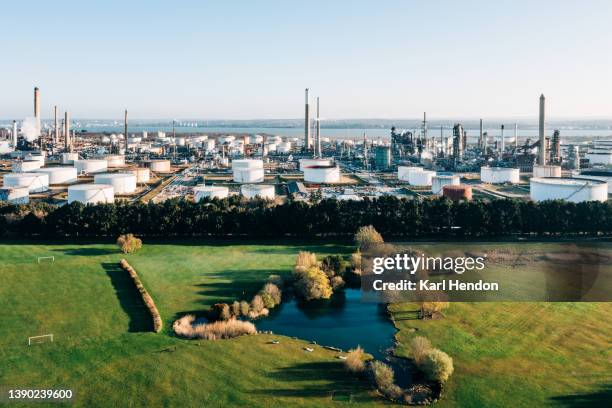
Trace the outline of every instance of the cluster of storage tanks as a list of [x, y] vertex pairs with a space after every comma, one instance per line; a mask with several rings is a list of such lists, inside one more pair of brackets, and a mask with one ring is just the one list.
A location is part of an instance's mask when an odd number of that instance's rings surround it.
[[423, 187], [430, 186], [433, 194], [441, 195], [445, 186], [458, 186], [460, 183], [460, 178], [458, 175], [447, 173], [437, 173], [434, 171], [426, 170], [421, 167], [414, 167], [400, 166], [398, 169], [398, 179], [402, 181], [407, 181], [410, 185]]

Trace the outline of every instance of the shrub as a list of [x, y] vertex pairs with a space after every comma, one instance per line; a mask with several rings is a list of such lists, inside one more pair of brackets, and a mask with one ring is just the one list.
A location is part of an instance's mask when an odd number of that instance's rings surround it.
[[358, 251], [355, 253], [351, 254], [350, 266], [355, 270], [359, 270], [360, 271], [362, 267], [362, 258], [361, 253], [362, 252]]
[[296, 260], [295, 269], [296, 272], [302, 272], [307, 270], [318, 265], [317, 259], [314, 253], [304, 251], [300, 251], [297, 256]]
[[338, 276], [335, 276], [330, 279], [330, 283], [333, 290], [334, 291], [343, 288], [345, 283], [342, 277]]
[[436, 313], [438, 313], [445, 309], [449, 308], [449, 302], [429, 302], [423, 301], [425, 302], [420, 302], [421, 313], [422, 317], [432, 317]]
[[261, 292], [266, 295], [270, 296], [273, 302], [272, 307], [281, 303], [282, 296], [282, 292], [281, 291], [277, 285], [273, 283], [266, 283], [263, 288]]
[[137, 289], [141, 295], [142, 299], [150, 314], [152, 319], [153, 331], [157, 333], [161, 331], [162, 327], [162, 321], [161, 316], [152, 298], [147, 291], [136, 272], [132, 267], [125, 259], [120, 259], [120, 267], [128, 273], [133, 281]]
[[127, 254], [130, 253], [134, 253], [142, 247], [142, 241], [134, 236], [133, 234], [127, 234], [123, 235], [120, 235], [117, 240], [117, 244], [123, 253]]
[[256, 319], [262, 317], [268, 316], [269, 314], [269, 309], [265, 308], [263, 308], [258, 312], [252, 311], [254, 310], [249, 311], [248, 316], [251, 319]]
[[379, 389], [383, 394], [387, 395], [387, 393], [394, 391], [394, 387], [396, 387], [394, 381], [394, 372], [392, 368], [386, 364], [382, 362], [378, 361], [373, 361], [369, 366], [369, 370], [377, 389]]
[[417, 366], [420, 366], [423, 362], [426, 356], [431, 349], [431, 345], [430, 341], [426, 338], [421, 336], [417, 336], [412, 339], [410, 343], [410, 348], [412, 356]]
[[193, 326], [195, 319], [195, 315], [186, 315], [175, 321], [173, 325], [173, 329], [177, 335], [191, 339], [201, 339], [212, 340], [232, 338], [247, 334], [256, 334], [256, 329], [253, 323], [232, 319], [224, 321], [217, 321], [212, 323]]
[[437, 349], [431, 349], [423, 359], [422, 368], [428, 379], [435, 381], [446, 382], [454, 370], [452, 358], [445, 353]]
[[236, 301], [234, 301], [231, 306], [231, 312], [234, 317], [237, 317], [241, 315], [241, 313], [240, 302]]
[[259, 295], [255, 295], [252, 300], [251, 303], [250, 310], [255, 313], [258, 313], [262, 311], [265, 307], [262, 297]]
[[216, 320], [227, 320], [231, 318], [231, 314], [229, 305], [225, 303], [217, 303], [219, 304], [214, 304], [211, 309], [212, 318]]
[[274, 308], [276, 304], [275, 304], [274, 300], [269, 293], [261, 292], [260, 295], [263, 302], [265, 308], [270, 309]]
[[240, 313], [241, 315], [246, 317], [249, 315], [250, 307], [249, 303], [246, 301], [241, 301], [240, 304]]
[[326, 274], [317, 267], [311, 267], [297, 276], [299, 276], [294, 285], [294, 289], [297, 295], [305, 300], [324, 299], [329, 299], [333, 292], [332, 288]]
[[382, 237], [376, 230], [372, 225], [360, 227], [356, 233], [354, 238], [358, 248], [361, 250], [367, 249], [369, 247], [373, 244], [383, 243], [384, 241]]
[[343, 276], [347, 267], [347, 263], [341, 255], [329, 255], [322, 260], [321, 266], [324, 271], [331, 277], [335, 275]]
[[345, 366], [347, 370], [353, 373], [363, 373], [365, 369], [364, 355], [364, 351], [359, 345], [357, 348], [349, 351], [346, 357]]
[[282, 277], [279, 275], [275, 274], [268, 276], [268, 283], [274, 284], [275, 285], [280, 288], [281, 287], [284, 285], [284, 281]]

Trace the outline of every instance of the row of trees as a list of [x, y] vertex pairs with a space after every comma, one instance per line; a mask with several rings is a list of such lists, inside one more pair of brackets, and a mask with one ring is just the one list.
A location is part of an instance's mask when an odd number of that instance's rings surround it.
[[91, 205], [85, 206], [77, 202], [59, 207], [45, 204], [15, 205], [0, 205], [0, 235], [29, 237], [40, 236], [53, 238], [66, 237], [115, 237], [129, 232], [141, 237], [247, 236], [251, 237], [274, 236], [350, 236], [362, 225], [372, 225], [386, 238], [455, 237], [484, 237], [522, 234], [555, 235], [585, 234], [592, 235], [612, 234], [612, 204], [596, 202], [573, 203], [562, 201], [528, 202], [510, 199], [486, 201], [454, 202], [444, 198], [428, 200], [399, 199], [391, 195], [375, 199], [366, 199], [362, 201], [341, 201], [329, 199], [314, 203], [292, 201], [279, 205], [264, 201], [245, 201], [237, 197], [198, 203], [176, 199], [157, 204], [129, 203]]

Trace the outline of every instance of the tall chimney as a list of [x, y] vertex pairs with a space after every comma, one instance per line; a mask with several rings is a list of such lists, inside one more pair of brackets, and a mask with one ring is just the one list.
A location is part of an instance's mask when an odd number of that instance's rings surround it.
[[514, 145], [515, 151], [518, 147], [518, 127], [517, 123], [515, 123], [514, 128]]
[[125, 133], [125, 143], [127, 147], [127, 108], [125, 111], [125, 116], [123, 117], [123, 121]]
[[72, 147], [70, 137], [70, 128], [69, 115], [68, 111], [65, 111], [64, 120], [64, 128], [65, 148], [66, 152], [70, 152], [72, 151]]
[[545, 97], [543, 94], [540, 96], [539, 107], [539, 150], [538, 148], [539, 155], [538, 164], [542, 165], [546, 165], [546, 154], [545, 131]]
[[479, 148], [482, 149], [484, 144], [483, 141], [483, 119], [480, 119], [479, 136]]
[[500, 145], [501, 150], [501, 154], [503, 154], [505, 150], [505, 140], [504, 131], [505, 127], [502, 123], [501, 128], [501, 147]]
[[16, 151], [17, 147], [18, 133], [17, 124], [16, 120], [13, 120], [13, 128], [12, 135], [13, 143], [13, 147]]
[[40, 113], [40, 91], [38, 87], [34, 87], [34, 114], [36, 125], [37, 137], [41, 136], [40, 135], [41, 130]]
[[322, 156], [321, 148], [320, 131], [320, 112], [319, 97], [317, 97], [317, 105], [316, 110], [317, 108], [316, 129], [316, 156], [319, 158], [323, 157]]
[[309, 98], [309, 90], [307, 87], [305, 90], [305, 139], [304, 141], [306, 150], [309, 150], [312, 144], [311, 137], [310, 127], [310, 123]]
[[56, 104], [54, 107], [54, 143], [55, 145], [59, 145], [59, 139], [60, 141], [59, 132], [59, 125], [58, 112], [58, 108]]

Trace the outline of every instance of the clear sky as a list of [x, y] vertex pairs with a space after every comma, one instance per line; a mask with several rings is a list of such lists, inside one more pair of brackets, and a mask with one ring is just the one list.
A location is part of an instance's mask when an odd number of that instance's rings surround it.
[[133, 118], [225, 119], [296, 118], [303, 116], [303, 91], [306, 86], [321, 97], [322, 115], [327, 118], [417, 118], [426, 110], [431, 118], [458, 118], [536, 116], [540, 92], [547, 96], [550, 117], [612, 117], [612, 0], [520, 0], [280, 1], [96, 1], [6, 1], [1, 7], [0, 48], [2, 54], [0, 74], [0, 118], [21, 118], [32, 113], [32, 87], [41, 87], [43, 117], [50, 117], [53, 103], [71, 111], [74, 117], [122, 119], [122, 110], [127, 106]]

